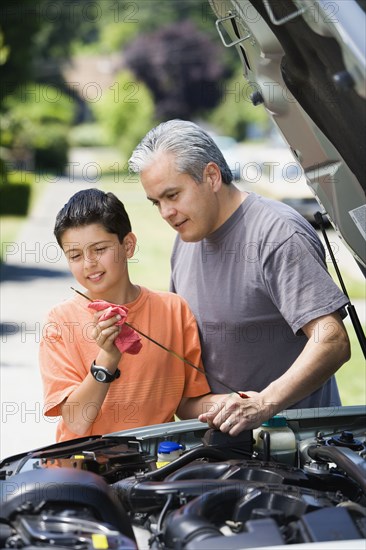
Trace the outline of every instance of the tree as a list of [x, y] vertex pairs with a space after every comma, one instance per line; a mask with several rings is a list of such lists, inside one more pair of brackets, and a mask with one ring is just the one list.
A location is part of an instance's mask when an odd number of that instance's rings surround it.
[[124, 52], [126, 65], [135, 74], [137, 78], [145, 83], [152, 92], [156, 105], [156, 114], [159, 119], [178, 118], [191, 118], [198, 113], [213, 108], [220, 98], [220, 80], [225, 76], [225, 67], [221, 59], [221, 51], [208, 35], [197, 29], [196, 25], [189, 20], [169, 25], [151, 34], [139, 36]]
[[248, 137], [248, 131], [250, 127], [257, 127], [263, 134], [268, 129], [269, 121], [269, 117], [263, 105], [253, 106], [250, 96], [253, 91], [251, 84], [245, 80], [240, 70], [231, 78], [222, 85], [220, 102], [217, 108], [210, 112], [207, 118], [210, 123], [216, 128], [219, 133], [233, 137], [238, 140], [241, 141]]
[[[67, 137], [68, 127], [75, 113], [74, 102], [71, 97], [65, 98], [62, 92], [67, 92], [61, 72], [61, 62], [70, 54], [72, 41], [76, 36], [83, 37], [95, 26], [93, 20], [96, 16], [86, 10], [97, 4], [86, 0], [70, 3], [63, 0], [3, 0], [1, 7], [0, 47], [2, 78], [0, 89], [0, 108], [3, 120], [1, 142], [3, 146], [0, 153], [17, 166], [16, 157], [20, 155], [19, 163], [37, 168], [61, 171], [67, 161], [68, 142]], [[59, 120], [65, 116], [68, 120]]]
[[11, 0], [3, 0], [1, 8], [1, 30], [3, 45], [8, 51], [5, 62], [2, 66], [2, 84], [0, 88], [0, 102], [20, 86], [30, 81], [50, 83], [59, 87], [63, 87], [63, 81], [60, 71], [60, 61], [70, 54], [72, 42], [75, 38], [86, 40], [88, 36], [95, 28], [99, 13], [94, 14], [91, 10], [98, 3], [87, 0], [79, 0], [75, 2], [65, 2], [65, 0], [19, 0], [15, 2]]
[[1, 10], [2, 14], [1, 23], [4, 47], [6, 47], [8, 51], [5, 62], [2, 66], [2, 85], [0, 88], [0, 104], [4, 97], [8, 95], [21, 84], [31, 79], [33, 65], [32, 62], [32, 40], [42, 24], [36, 15], [36, 10], [31, 10], [32, 0], [23, 0], [19, 6], [10, 1], [4, 1]]
[[137, 81], [133, 74], [128, 71], [124, 71], [117, 75], [115, 84], [107, 89], [99, 101], [90, 105], [91, 108], [97, 120], [108, 136], [111, 144], [118, 145], [125, 156], [126, 160], [133, 149], [146, 133], [154, 124], [154, 105], [150, 92], [143, 83]]

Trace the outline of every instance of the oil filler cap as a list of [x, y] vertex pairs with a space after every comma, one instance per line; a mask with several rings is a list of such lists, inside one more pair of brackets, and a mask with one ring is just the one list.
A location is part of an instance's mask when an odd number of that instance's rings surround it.
[[327, 445], [333, 446], [346, 447], [350, 448], [351, 450], [358, 451], [362, 450], [364, 447], [360, 439], [355, 439], [352, 432], [348, 431], [344, 431], [339, 435], [335, 435], [327, 441]]

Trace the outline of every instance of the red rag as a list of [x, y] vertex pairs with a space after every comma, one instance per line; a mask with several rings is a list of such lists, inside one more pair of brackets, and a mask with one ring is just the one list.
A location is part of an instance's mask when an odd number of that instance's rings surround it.
[[130, 327], [124, 324], [127, 318], [128, 309], [126, 307], [113, 304], [103, 300], [95, 300], [88, 304], [88, 308], [98, 311], [106, 309], [105, 313], [103, 313], [99, 319], [101, 321], [106, 320], [118, 314], [122, 317], [116, 324], [122, 327], [121, 331], [115, 340], [115, 344], [120, 351], [135, 355], [141, 350], [142, 346], [140, 335]]

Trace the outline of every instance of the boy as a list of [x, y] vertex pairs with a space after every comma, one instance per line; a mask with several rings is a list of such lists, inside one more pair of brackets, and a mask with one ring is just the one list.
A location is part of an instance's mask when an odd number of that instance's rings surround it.
[[129, 218], [123, 205], [114, 194], [95, 189], [87, 189], [74, 194], [56, 217], [54, 232], [58, 243], [65, 253], [72, 274], [90, 300], [78, 294], [53, 308], [48, 315], [40, 347], [40, 366], [44, 388], [46, 416], [61, 416], [56, 435], [57, 441], [98, 434], [104, 434], [140, 426], [173, 421], [175, 412], [180, 418], [197, 417], [211, 403], [218, 400], [210, 391], [205, 375], [199, 372], [143, 337], [123, 324], [124, 308], [112, 309], [108, 306], [122, 304], [128, 308], [128, 324], [154, 339], [202, 369], [199, 338], [195, 320], [185, 301], [173, 293], [151, 291], [130, 282], [127, 262], [134, 254], [137, 239], [132, 232]]

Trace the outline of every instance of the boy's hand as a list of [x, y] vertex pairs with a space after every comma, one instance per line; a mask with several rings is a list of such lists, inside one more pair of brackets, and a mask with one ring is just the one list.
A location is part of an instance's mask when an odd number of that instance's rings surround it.
[[103, 331], [104, 329], [102, 322], [111, 320], [120, 327], [120, 331], [115, 337], [114, 342], [120, 353], [124, 353], [124, 352], [135, 355], [141, 350], [142, 345], [140, 336], [126, 321], [128, 310], [125, 306], [121, 305], [111, 304], [102, 300], [95, 300], [89, 303], [88, 308], [89, 308], [99, 313], [99, 316], [95, 317], [97, 326], [97, 323]]
[[95, 325], [92, 332], [92, 337], [101, 349], [105, 351], [106, 353], [111, 354], [116, 358], [120, 358], [121, 354], [114, 342], [121, 330], [121, 326], [117, 326], [116, 323], [121, 320], [121, 315], [116, 315], [108, 319], [101, 321], [99, 320], [101, 316], [106, 312], [103, 310], [94, 314], [94, 321]]

